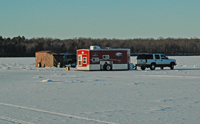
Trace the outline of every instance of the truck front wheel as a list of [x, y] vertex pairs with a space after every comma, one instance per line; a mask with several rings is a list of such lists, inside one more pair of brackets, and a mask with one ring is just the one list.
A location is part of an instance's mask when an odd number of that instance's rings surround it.
[[170, 69], [173, 70], [174, 68], [174, 63], [171, 63], [170, 65]]
[[155, 70], [156, 66], [154, 63], [152, 64], [151, 64], [150, 68], [151, 70]]

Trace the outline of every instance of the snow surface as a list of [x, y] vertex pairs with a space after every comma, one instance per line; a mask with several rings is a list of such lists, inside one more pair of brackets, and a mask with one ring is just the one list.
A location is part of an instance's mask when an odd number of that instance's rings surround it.
[[[157, 69], [153, 71], [147, 69], [144, 71], [139, 70], [119, 71], [76, 71], [76, 69], [72, 69], [66, 72], [65, 68], [35, 68], [34, 65], [35, 58], [0, 58], [0, 124], [11, 124], [15, 123], [28, 124], [118, 124], [164, 124], [168, 123], [173, 124], [181, 124], [185, 123], [190, 124], [199, 124], [200, 120], [200, 56], [176, 56], [168, 58], [176, 59], [178, 64], [173, 71], [168, 68], [164, 68], [164, 70]], [[134, 64], [135, 57], [132, 57], [131, 60]]]

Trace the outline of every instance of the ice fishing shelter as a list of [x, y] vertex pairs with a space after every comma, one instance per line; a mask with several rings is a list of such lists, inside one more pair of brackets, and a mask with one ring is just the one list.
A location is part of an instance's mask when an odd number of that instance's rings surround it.
[[36, 52], [35, 55], [35, 67], [51, 67], [56, 66], [57, 68], [57, 65], [62, 66], [63, 66], [63, 54], [53, 53], [55, 52], [49, 51], [38, 51], [40, 52]]
[[127, 70], [129, 69], [130, 59], [130, 49], [111, 49], [113, 48], [102, 49], [98, 46], [90, 46], [90, 49], [81, 49], [77, 50], [77, 70]]

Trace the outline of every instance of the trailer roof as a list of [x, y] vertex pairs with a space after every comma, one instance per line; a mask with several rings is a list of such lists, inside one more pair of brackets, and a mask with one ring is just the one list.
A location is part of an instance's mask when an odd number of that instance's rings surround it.
[[83, 50], [96, 51], [111, 51], [118, 50], [122, 50], [126, 51], [127, 50], [131, 50], [127, 48], [120, 48], [112, 49], [114, 48], [110, 49], [97, 49], [93, 50], [89, 49], [77, 49], [79, 50]]

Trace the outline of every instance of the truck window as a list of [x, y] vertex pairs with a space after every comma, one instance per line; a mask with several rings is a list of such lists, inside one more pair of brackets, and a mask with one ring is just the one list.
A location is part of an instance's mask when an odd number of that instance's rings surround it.
[[139, 59], [153, 59], [153, 55], [140, 55], [136, 58]]
[[146, 55], [147, 59], [153, 59], [153, 55], [147, 55], [147, 57]]
[[146, 59], [146, 55], [140, 55], [136, 58], [139, 59]]
[[157, 59], [160, 59], [160, 56], [159, 55], [155, 55], [156, 60]]
[[165, 55], [161, 55], [161, 59], [168, 59]]

